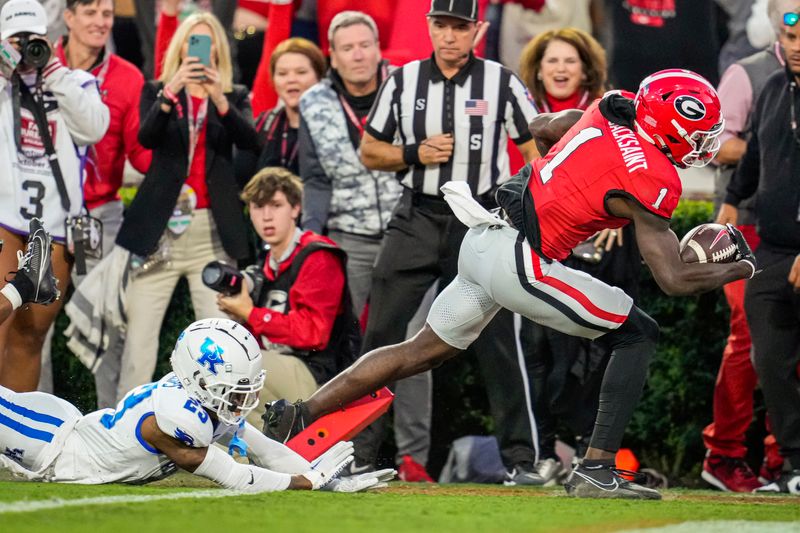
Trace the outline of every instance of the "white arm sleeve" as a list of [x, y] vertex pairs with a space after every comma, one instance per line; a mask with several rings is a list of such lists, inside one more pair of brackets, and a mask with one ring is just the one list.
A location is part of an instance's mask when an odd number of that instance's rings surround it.
[[245, 423], [243, 430], [239, 435], [248, 445], [248, 453], [256, 465], [278, 472], [293, 474], [304, 474], [311, 469], [311, 464], [301, 456], [286, 446], [265, 436], [264, 434], [248, 423]]
[[237, 463], [234, 459], [218, 447], [212, 445], [208, 447], [205, 459], [194, 472], [194, 474], [207, 478], [217, 483], [224, 488], [239, 491], [250, 493], [268, 492], [285, 490], [289, 487], [292, 476], [288, 474], [280, 473], [255, 466]]
[[70, 69], [63, 65], [45, 68], [44, 85], [55, 97], [58, 102], [59, 111], [64, 119], [70, 134], [74, 143], [79, 146], [94, 144], [102, 139], [109, 125], [110, 117], [108, 108], [102, 101], [97, 85], [97, 81], [92, 75], [82, 71]]

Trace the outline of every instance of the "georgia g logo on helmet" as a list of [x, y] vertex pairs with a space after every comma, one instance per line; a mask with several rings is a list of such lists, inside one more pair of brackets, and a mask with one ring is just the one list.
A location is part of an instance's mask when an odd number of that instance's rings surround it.
[[702, 120], [706, 115], [706, 106], [698, 99], [689, 95], [683, 95], [676, 98], [674, 102], [674, 106], [676, 110], [680, 115], [689, 120], [694, 121]]

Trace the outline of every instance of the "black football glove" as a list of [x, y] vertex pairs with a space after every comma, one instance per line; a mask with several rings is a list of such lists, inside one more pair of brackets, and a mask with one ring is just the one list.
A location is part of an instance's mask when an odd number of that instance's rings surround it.
[[757, 270], [757, 261], [749, 245], [740, 230], [730, 223], [726, 224], [730, 237], [737, 249], [736, 256], [736, 262], [746, 262], [751, 266], [752, 270], [751, 274], [749, 277], [750, 280], [756, 274]]
[[305, 406], [302, 401], [298, 401], [293, 404], [283, 399], [271, 403], [266, 405], [266, 410], [262, 417], [264, 424], [262, 432], [268, 437], [284, 444], [293, 437], [303, 431], [312, 420], [307, 408]]

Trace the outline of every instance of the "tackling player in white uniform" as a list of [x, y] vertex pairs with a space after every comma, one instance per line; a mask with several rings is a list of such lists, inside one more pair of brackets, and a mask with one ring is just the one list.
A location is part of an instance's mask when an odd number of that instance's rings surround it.
[[[349, 442], [339, 442], [311, 464], [289, 448], [266, 437], [243, 419], [256, 405], [265, 378], [259, 346], [253, 337], [241, 324], [225, 319], [206, 319], [194, 323], [181, 333], [171, 357], [173, 371], [157, 382], [139, 386], [128, 393], [114, 409], [103, 409], [83, 416], [70, 402], [45, 393], [17, 393], [0, 386], [0, 464], [32, 480], [85, 484], [116, 483], [145, 483], [168, 476], [180, 467], [216, 482], [225, 488], [247, 492], [259, 492], [292, 489], [325, 489], [343, 492], [352, 492], [385, 486], [396, 472], [390, 469], [344, 478], [336, 477], [352, 459], [353, 444]], [[214, 443], [245, 449], [253, 465], [240, 464]]]

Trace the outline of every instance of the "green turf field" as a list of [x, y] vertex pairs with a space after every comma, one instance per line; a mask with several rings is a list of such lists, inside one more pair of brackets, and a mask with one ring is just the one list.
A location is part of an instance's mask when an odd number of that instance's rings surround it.
[[[747, 533], [755, 532], [784, 533], [800, 532], [800, 498], [723, 494], [719, 492], [668, 490], [662, 502], [635, 502], [567, 499], [562, 489], [526, 489], [471, 485], [423, 485], [395, 483], [387, 490], [365, 494], [344, 494], [292, 492], [247, 496], [228, 494], [197, 478], [184, 474], [166, 481], [146, 486], [79, 486], [0, 481], [0, 533], [44, 532], [130, 532], [179, 531], [183, 533], [304, 532], [364, 531], [373, 533], [434, 531], [439, 532], [499, 532], [574, 531], [600, 532], [652, 528], [656, 531]], [[677, 527], [662, 526], [691, 522]]]

